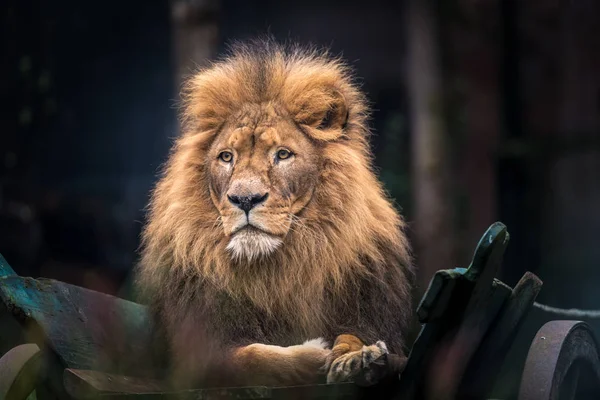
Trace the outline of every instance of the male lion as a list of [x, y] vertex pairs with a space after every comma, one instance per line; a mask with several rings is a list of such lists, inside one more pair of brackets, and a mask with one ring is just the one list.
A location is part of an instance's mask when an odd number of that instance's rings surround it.
[[[373, 361], [387, 352], [403, 355], [403, 335], [411, 315], [410, 288], [413, 273], [403, 220], [392, 206], [373, 171], [368, 136], [366, 100], [352, 80], [348, 68], [338, 59], [331, 59], [325, 52], [278, 44], [267, 40], [235, 45], [229, 56], [192, 76], [184, 87], [183, 118], [184, 133], [178, 138], [150, 202], [148, 223], [143, 233], [143, 248], [137, 283], [149, 297], [150, 306], [166, 339], [173, 372], [181, 385], [292, 385], [318, 383], [325, 374], [328, 382], [352, 380], [363, 375]], [[326, 345], [336, 339], [332, 350]]]

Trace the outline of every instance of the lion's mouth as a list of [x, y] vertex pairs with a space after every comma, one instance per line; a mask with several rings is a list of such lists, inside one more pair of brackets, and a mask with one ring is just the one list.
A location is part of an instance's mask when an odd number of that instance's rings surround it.
[[267, 256], [273, 252], [283, 244], [282, 239], [262, 229], [250, 224], [248, 224], [236, 230], [231, 236], [227, 248], [233, 259], [244, 259], [252, 261], [263, 256]]
[[271, 236], [277, 236], [272, 233], [264, 229], [258, 227], [250, 223], [248, 223], [238, 228], [230, 234], [233, 236], [237, 234], [243, 232], [247, 232], [245, 233], [251, 235], [254, 234], [263, 234]]

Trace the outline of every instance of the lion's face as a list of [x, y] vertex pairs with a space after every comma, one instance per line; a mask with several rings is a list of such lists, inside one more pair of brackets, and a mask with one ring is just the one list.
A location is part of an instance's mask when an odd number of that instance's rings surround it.
[[283, 108], [271, 103], [259, 105], [247, 105], [227, 122], [213, 143], [207, 155], [211, 199], [219, 212], [223, 230], [229, 241], [227, 248], [234, 258], [245, 257], [250, 260], [271, 253], [281, 245], [291, 226], [292, 222], [310, 201], [316, 186], [320, 162], [319, 149], [294, 123]]

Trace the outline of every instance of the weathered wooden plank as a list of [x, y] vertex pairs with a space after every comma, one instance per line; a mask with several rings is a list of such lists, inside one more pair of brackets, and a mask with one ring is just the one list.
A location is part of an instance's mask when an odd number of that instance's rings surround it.
[[139, 376], [152, 375], [158, 367], [152, 356], [151, 343], [152, 323], [145, 307], [138, 304], [93, 291], [56, 281], [44, 279], [23, 278], [15, 276], [3, 278], [0, 282], [0, 300], [12, 314], [25, 326], [29, 326], [33, 321], [41, 330], [41, 335], [36, 336], [37, 344], [41, 347], [49, 346], [57, 355], [65, 367]]
[[457, 327], [456, 332], [448, 331], [442, 342], [445, 348], [432, 359], [439, 376], [431, 382], [429, 389], [431, 394], [436, 398], [453, 398], [459, 389], [468, 365], [480, 344], [511, 292], [510, 288], [494, 278], [499, 271], [504, 253], [509, 240], [509, 236], [505, 226], [497, 223], [491, 226], [481, 240], [475, 252], [472, 263], [465, 273], [465, 278], [474, 283], [472, 291], [461, 322]]
[[490, 327], [509, 297], [511, 292], [510, 288], [498, 281], [494, 281], [490, 290], [486, 293], [472, 299], [474, 303], [479, 305], [478, 309], [469, 310], [464, 319], [454, 334], [450, 333], [442, 340], [446, 348], [431, 361], [437, 364], [436, 368], [441, 374], [440, 379], [435, 380], [433, 385], [433, 392], [439, 395], [434, 398], [441, 398], [440, 394], [445, 393], [449, 394], [448, 398], [463, 398], [456, 393], [464, 380], [470, 381], [471, 377], [467, 373], [467, 368], [473, 358], [485, 335], [490, 331]]
[[208, 389], [173, 392], [166, 391], [164, 384], [159, 381], [100, 373], [96, 371], [90, 371], [67, 369], [65, 373], [65, 386], [69, 395], [78, 400], [101, 398], [102, 399], [126, 399], [133, 400], [156, 399], [205, 400], [230, 399], [318, 399], [342, 399], [346, 400], [359, 399], [364, 391], [350, 383], [345, 384], [313, 385], [290, 387], [248, 387]]
[[428, 288], [419, 305], [417, 311], [417, 315], [421, 323], [426, 323], [433, 322], [443, 317], [445, 312], [450, 305], [452, 296], [454, 292], [457, 281], [461, 279], [466, 272], [466, 268], [457, 268], [450, 270], [442, 270], [437, 272], [432, 279]]
[[368, 391], [362, 391], [354, 385], [350, 383], [345, 384], [302, 386], [295, 387], [273, 388], [261, 387], [239, 388], [194, 390], [185, 392], [169, 393], [131, 394], [106, 395], [98, 397], [101, 399], [112, 400], [229, 400], [256, 400], [260, 399], [281, 400], [349, 400], [380, 398], [367, 395]]
[[[439, 312], [432, 308], [426, 312], [428, 316], [426, 320], [430, 322], [424, 324], [409, 354], [407, 364], [401, 376], [400, 389], [402, 393], [412, 392], [418, 390], [417, 385], [424, 369], [428, 364], [433, 353], [435, 344], [439, 342], [444, 335], [457, 325], [467, 301], [471, 287], [470, 283], [460, 275], [444, 283], [445, 287], [441, 289], [450, 293], [442, 293], [442, 295], [448, 299], [443, 303], [434, 303], [446, 312]], [[435, 314], [436, 318], [429, 318]], [[406, 394], [403, 396], [409, 398]]]
[[16, 276], [15, 272], [7, 262], [1, 254], [0, 255], [0, 278], [11, 276]]
[[[418, 314], [421, 321], [425, 323], [410, 353], [406, 368], [402, 374], [395, 398], [418, 398], [423, 396], [424, 391], [439, 390], [446, 385], [457, 385], [472, 354], [488, 330], [493, 320], [510, 294], [510, 288], [494, 279], [500, 267], [502, 256], [508, 241], [508, 234], [504, 225], [496, 222], [484, 234], [477, 247], [470, 265], [468, 269], [456, 269], [448, 271], [438, 271], [431, 282], [429, 289], [419, 307]], [[452, 372], [456, 374], [453, 382], [446, 381], [447, 369], [441, 364], [450, 362], [457, 364]], [[457, 388], [448, 386], [449, 391]]]
[[466, 374], [469, 378], [460, 390], [461, 396], [472, 398], [482, 398], [490, 396], [490, 392], [496, 380], [510, 348], [521, 324], [531, 308], [542, 286], [541, 279], [527, 271], [512, 291], [511, 295], [498, 316], [494, 321], [487, 335], [479, 347], [469, 366]]
[[168, 385], [158, 380], [103, 373], [97, 371], [70, 369], [66, 369], [64, 373], [64, 386], [67, 392], [72, 396], [79, 399], [94, 397], [106, 394], [129, 394], [158, 393], [168, 391]]
[[25, 344], [15, 347], [9, 351], [0, 358], [0, 399], [5, 400], [24, 399], [32, 393], [41, 380], [41, 373], [42, 367], [41, 356], [39, 347], [34, 344]]
[[194, 390], [179, 392], [145, 393], [143, 394], [106, 394], [95, 397], [79, 398], [76, 400], [81, 400], [94, 398], [105, 400], [198, 400], [244, 400], [275, 399], [272, 388], [263, 387], [252, 387], [250, 388], [234, 388], [212, 389]]

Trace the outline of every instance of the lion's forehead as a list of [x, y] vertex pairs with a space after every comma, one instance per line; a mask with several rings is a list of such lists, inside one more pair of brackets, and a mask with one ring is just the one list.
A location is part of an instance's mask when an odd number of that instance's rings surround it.
[[283, 140], [293, 138], [294, 130], [290, 125], [289, 119], [282, 107], [272, 102], [257, 104], [247, 104], [242, 109], [232, 116], [232, 120], [230, 124], [231, 130], [227, 140], [228, 145], [234, 148], [242, 148], [257, 145], [269, 147], [282, 143]]
[[232, 125], [237, 128], [249, 127], [255, 129], [260, 126], [273, 126], [282, 120], [286, 114], [285, 109], [280, 105], [274, 102], [266, 102], [262, 103], [248, 103], [243, 105], [238, 112], [232, 115]]
[[281, 130], [276, 126], [261, 126], [255, 127], [244, 126], [236, 128], [231, 134], [228, 140], [229, 147], [230, 146], [237, 149], [259, 145], [266, 147], [271, 147], [282, 142]]

